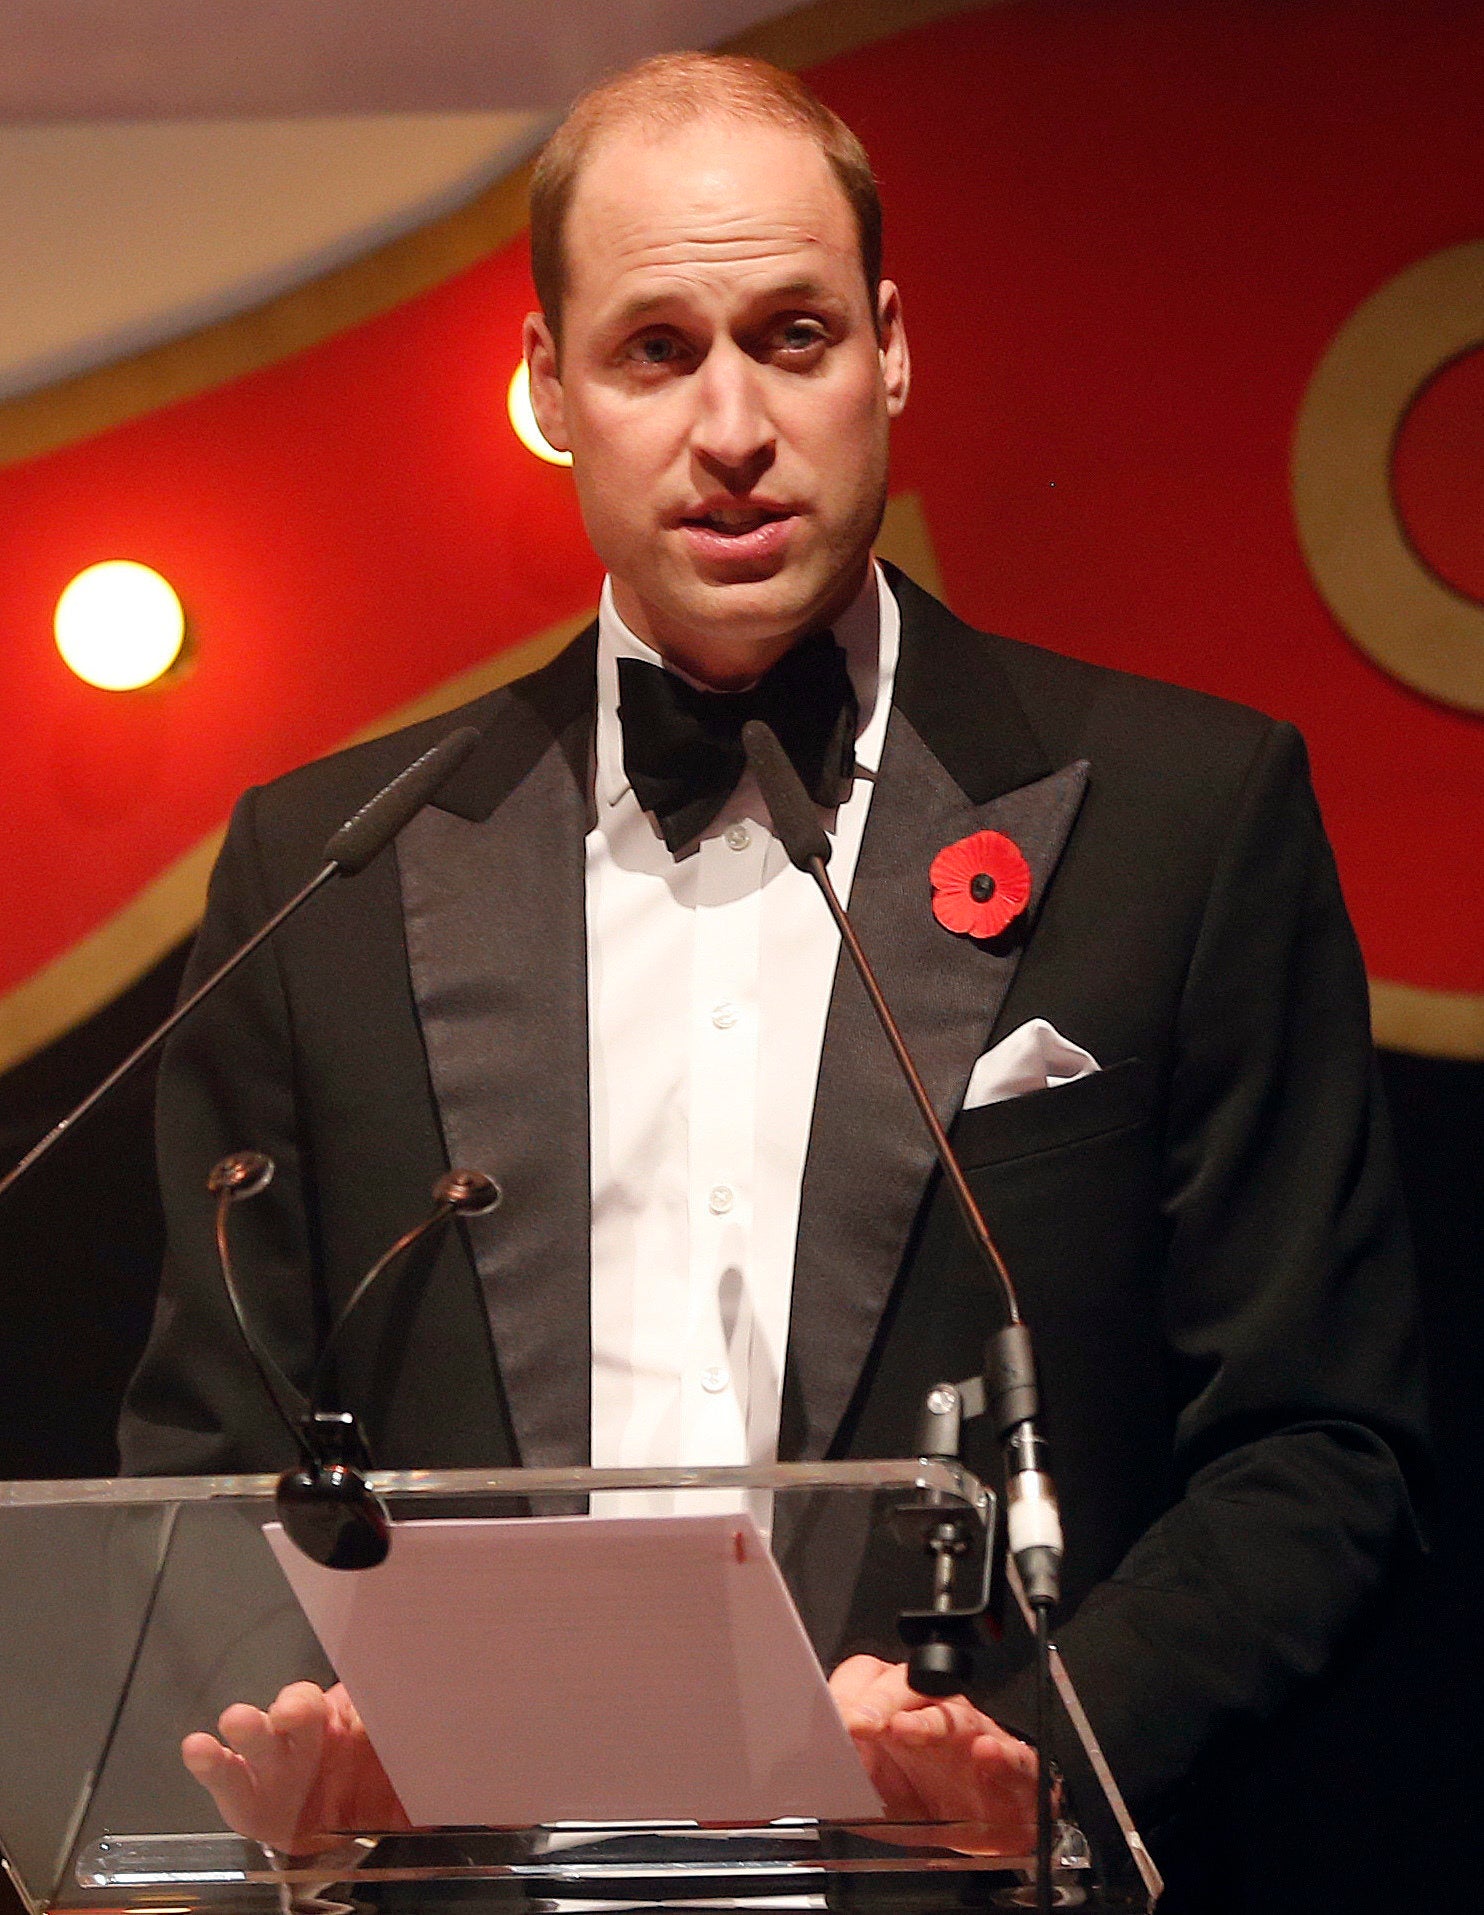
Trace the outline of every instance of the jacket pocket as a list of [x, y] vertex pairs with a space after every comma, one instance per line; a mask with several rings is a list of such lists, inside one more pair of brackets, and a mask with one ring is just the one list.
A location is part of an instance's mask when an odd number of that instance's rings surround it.
[[950, 1137], [966, 1168], [980, 1168], [1060, 1148], [1136, 1126], [1147, 1120], [1156, 1106], [1157, 1078], [1153, 1065], [1141, 1058], [1129, 1058], [1071, 1082], [961, 1112], [950, 1129]]

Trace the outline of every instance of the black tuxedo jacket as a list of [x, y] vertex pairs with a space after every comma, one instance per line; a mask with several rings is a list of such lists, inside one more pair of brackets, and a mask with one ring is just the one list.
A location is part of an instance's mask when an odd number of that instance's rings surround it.
[[[1230, 1724], [1271, 1713], [1299, 1676], [1322, 1665], [1410, 1531], [1406, 1489], [1420, 1422], [1407, 1255], [1374, 1088], [1363, 975], [1294, 731], [1249, 711], [976, 633], [896, 574], [904, 624], [895, 700], [851, 901], [862, 934], [945, 1122], [955, 1119], [973, 1062], [992, 1041], [1038, 1014], [1100, 1059], [1098, 1075], [957, 1116], [952, 1130], [1034, 1326], [1069, 1549], [1060, 1640], [1126, 1794], [1146, 1813]], [[384, 1466], [580, 1465], [589, 1457], [589, 1198], [583, 840], [590, 821], [595, 642], [589, 631], [547, 668], [450, 716], [317, 763], [246, 796], [234, 815], [188, 982], [201, 975], [314, 870], [329, 831], [437, 735], [472, 720], [485, 742], [391, 852], [316, 899], [174, 1043], [163, 1065], [158, 1140], [171, 1243], [154, 1332], [120, 1433], [126, 1469], [187, 1473], [280, 1467], [289, 1449], [246, 1363], [217, 1272], [204, 1179], [224, 1151], [254, 1145], [276, 1159], [275, 1185], [233, 1219], [259, 1326], [291, 1374], [305, 1380], [328, 1322], [374, 1257], [426, 1207], [431, 1182], [451, 1162], [489, 1170], [505, 1203], [411, 1267], [356, 1320], [337, 1379]], [[784, 1456], [908, 1454], [925, 1387], [972, 1372], [999, 1307], [938, 1185], [927, 1140], [852, 974], [841, 964], [829, 1013], [799, 1223], [781, 1443]], [[941, 846], [987, 825], [1010, 833], [1035, 873], [1030, 910], [1001, 942], [982, 944], [946, 932], [930, 914], [928, 867]], [[1023, 1721], [1009, 1660], [989, 1676], [989, 1706]], [[973, 1436], [967, 1459], [994, 1477], [990, 1439]]]

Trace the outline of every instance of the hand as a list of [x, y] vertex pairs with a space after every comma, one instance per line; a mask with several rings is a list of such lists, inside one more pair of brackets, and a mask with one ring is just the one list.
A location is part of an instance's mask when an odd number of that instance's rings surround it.
[[907, 1666], [860, 1654], [844, 1661], [828, 1682], [843, 1721], [892, 1820], [951, 1822], [955, 1827], [935, 1838], [967, 1853], [1024, 1856], [1035, 1850], [1037, 1752], [1004, 1730], [961, 1695], [945, 1699], [925, 1698], [907, 1687]]
[[184, 1738], [181, 1755], [188, 1770], [211, 1794], [229, 1828], [288, 1855], [306, 1855], [338, 1848], [347, 1831], [405, 1829], [411, 1826], [344, 1688], [339, 1684], [327, 1691], [308, 1681], [286, 1686], [266, 1712], [246, 1704], [232, 1704], [217, 1723], [221, 1739], [201, 1731]]

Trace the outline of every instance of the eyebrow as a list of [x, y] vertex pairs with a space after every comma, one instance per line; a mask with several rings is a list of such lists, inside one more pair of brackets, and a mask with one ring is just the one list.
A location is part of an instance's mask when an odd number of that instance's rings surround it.
[[[845, 303], [817, 277], [805, 274], [761, 289], [752, 304], [771, 305], [795, 300], [841, 310]], [[684, 297], [679, 287], [675, 286], [644, 295], [637, 295], [616, 309], [604, 330], [624, 331], [654, 314], [671, 307]]]

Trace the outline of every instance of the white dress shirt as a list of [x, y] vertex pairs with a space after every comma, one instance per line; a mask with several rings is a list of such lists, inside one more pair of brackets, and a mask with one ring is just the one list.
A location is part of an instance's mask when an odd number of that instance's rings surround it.
[[[662, 661], [623, 624], [605, 584], [599, 614], [595, 825], [586, 842], [592, 1226], [592, 1461], [596, 1466], [723, 1465], [775, 1460], [800, 1194], [838, 937], [812, 879], [789, 865], [750, 773], [694, 847], [675, 857], [627, 783], [617, 711], [617, 658]], [[859, 702], [855, 781], [848, 799], [825, 821], [832, 841], [831, 878], [848, 898], [885, 735], [901, 627], [896, 600], [874, 565], [857, 600], [834, 625]]]

